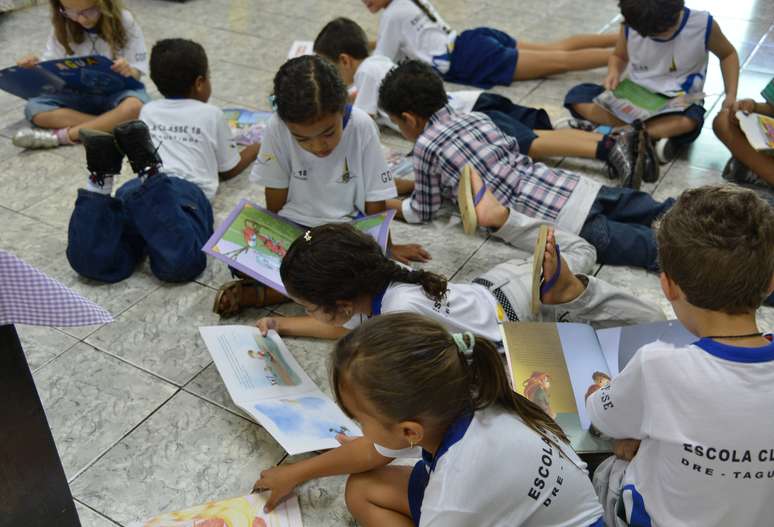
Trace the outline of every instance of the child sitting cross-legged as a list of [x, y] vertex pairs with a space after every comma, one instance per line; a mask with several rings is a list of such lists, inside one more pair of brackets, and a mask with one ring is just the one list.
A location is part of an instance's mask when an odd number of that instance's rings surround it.
[[[503, 205], [517, 212], [555, 225], [557, 229], [580, 235], [594, 246], [600, 263], [638, 266], [653, 270], [657, 269], [655, 236], [651, 228], [652, 222], [670, 207], [673, 199], [658, 203], [648, 194], [628, 188], [607, 187], [576, 174], [536, 162], [520, 151], [518, 142], [501, 131], [489, 117], [479, 113], [459, 114], [451, 107], [441, 79], [430, 66], [417, 61], [408, 61], [389, 71], [380, 88], [379, 104], [408, 140], [415, 142], [412, 154], [414, 165], [415, 187], [411, 196], [403, 201], [389, 200], [387, 206], [397, 209], [399, 217], [413, 223], [431, 221], [445, 200], [455, 201], [468, 212], [462, 215], [468, 232], [475, 226], [477, 214], [471, 212], [488, 190]], [[484, 227], [498, 227], [481, 217], [478, 224]], [[469, 178], [462, 172], [467, 164], [473, 167]]]
[[[271, 491], [267, 506], [271, 510], [298, 485], [315, 478], [347, 474], [346, 504], [360, 526], [481, 527], [528, 525], [603, 526], [602, 510], [587, 474], [586, 467], [569, 445], [561, 428], [536, 405], [513, 391], [495, 345], [470, 333], [451, 333], [436, 321], [414, 314], [398, 313], [372, 319], [339, 341], [332, 356], [332, 387], [343, 410], [360, 423], [364, 436], [345, 441], [340, 447], [309, 459], [264, 470], [253, 489]], [[414, 467], [388, 465], [394, 458], [421, 458]]]
[[614, 438], [641, 441], [630, 463], [610, 457], [595, 472], [595, 486], [604, 491], [600, 497], [606, 506], [606, 525], [727, 527], [770, 525], [774, 511], [774, 475], [772, 395], [774, 391], [774, 343], [771, 335], [762, 333], [756, 322], [756, 313], [764, 298], [774, 290], [774, 211], [750, 190], [727, 187], [703, 187], [685, 191], [659, 224], [658, 236], [662, 291], [685, 327], [700, 338], [692, 344], [680, 348], [657, 341], [640, 349], [617, 377], [586, 400], [590, 420], [599, 431]]
[[[73, 269], [85, 277], [104, 282], [116, 282], [129, 277], [145, 254], [149, 254], [151, 271], [161, 280], [175, 282], [192, 280], [205, 269], [207, 261], [201, 248], [213, 232], [213, 214], [210, 201], [215, 195], [219, 180], [235, 177], [256, 158], [258, 146], [247, 147], [240, 153], [232, 139], [230, 130], [221, 110], [207, 102], [211, 93], [207, 56], [200, 44], [184, 39], [160, 40], [153, 48], [150, 61], [151, 77], [165, 98], [146, 104], [141, 111], [141, 121], [129, 121], [116, 127], [113, 134], [85, 129], [81, 130], [90, 177], [85, 189], [80, 189], [70, 221], [67, 256]], [[125, 154], [137, 176], [125, 184], [111, 197], [114, 179], [120, 173]]]

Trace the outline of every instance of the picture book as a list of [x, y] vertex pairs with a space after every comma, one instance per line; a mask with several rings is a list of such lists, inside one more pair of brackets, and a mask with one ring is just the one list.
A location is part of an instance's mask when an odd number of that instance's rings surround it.
[[669, 321], [596, 330], [587, 324], [575, 323], [551, 323], [507, 322], [501, 326], [506, 355], [514, 390], [538, 405], [559, 424], [568, 436], [574, 449], [582, 453], [604, 452], [610, 450], [610, 442], [589, 430], [591, 424], [585, 408], [585, 399], [598, 389], [605, 386], [628, 362], [640, 347], [658, 340], [682, 346], [698, 340], [677, 321]]
[[232, 132], [232, 136], [236, 143], [242, 145], [248, 145], [261, 143], [263, 138], [263, 134], [273, 113], [266, 111], [254, 111], [243, 109], [230, 108], [222, 110]]
[[742, 130], [747, 138], [751, 146], [757, 150], [769, 154], [774, 154], [774, 118], [768, 116], [755, 113], [746, 114], [741, 111], [737, 111], [735, 115], [738, 119]]
[[[304, 234], [304, 228], [265, 209], [243, 198], [202, 248], [205, 252], [277, 291], [286, 294], [279, 272], [282, 259], [295, 239]], [[394, 209], [377, 214], [354, 219], [350, 223], [356, 228], [369, 234], [386, 250], [390, 223], [395, 214]]]
[[394, 178], [395, 177], [408, 177], [413, 175], [413, 162], [411, 154], [403, 154], [384, 145], [382, 145], [383, 152], [389, 168]]
[[210, 501], [204, 504], [179, 511], [162, 514], [136, 522], [130, 523], [127, 527], [303, 527], [301, 512], [297, 497], [293, 496], [279, 505], [270, 513], [265, 513], [263, 509], [268, 499], [268, 494], [251, 494], [246, 496], [216, 501]]
[[774, 79], [772, 79], [766, 86], [762, 91], [761, 94], [766, 102], [774, 107]]
[[652, 91], [628, 79], [623, 79], [614, 91], [607, 90], [595, 98], [593, 101], [626, 123], [631, 123], [638, 119], [643, 121], [655, 116], [669, 113], [682, 112], [692, 104], [702, 101], [706, 95], [702, 92], [685, 94], [674, 97], [669, 97]]
[[292, 44], [287, 57], [289, 59], [300, 57], [306, 55], [314, 55], [313, 47], [314, 41], [294, 41]]
[[339, 447], [336, 434], [361, 435], [360, 429], [341, 410], [307, 375], [292, 355], [276, 332], [272, 331], [265, 337], [253, 326], [224, 325], [198, 328], [232, 400], [273, 436], [290, 455]]
[[0, 70], [0, 89], [22, 98], [27, 99], [44, 95], [59, 94], [77, 94], [103, 96], [126, 90], [144, 89], [144, 84], [131, 77], [126, 77], [111, 70], [112, 60], [100, 55], [82, 57], [74, 57], [41, 62], [31, 68], [25, 68], [14, 66]]

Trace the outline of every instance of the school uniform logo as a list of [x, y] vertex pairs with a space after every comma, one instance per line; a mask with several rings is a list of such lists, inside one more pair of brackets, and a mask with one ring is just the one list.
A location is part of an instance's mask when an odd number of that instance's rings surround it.
[[668, 72], [673, 72], [677, 71], [677, 67], [675, 58], [673, 55], [671, 64]]
[[268, 164], [270, 162], [276, 158], [273, 154], [266, 152], [267, 153], [262, 153], [258, 156], [256, 160], [259, 164], [264, 166]]
[[345, 158], [344, 168], [340, 178], [337, 179], [336, 182], [342, 184], [348, 184], [353, 178], [357, 177], [351, 173], [349, 167], [347, 159]]

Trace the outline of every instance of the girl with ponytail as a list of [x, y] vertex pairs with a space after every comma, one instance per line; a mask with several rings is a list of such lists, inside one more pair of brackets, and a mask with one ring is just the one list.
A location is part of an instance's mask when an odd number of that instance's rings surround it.
[[[560, 427], [536, 405], [513, 391], [495, 345], [470, 333], [451, 333], [432, 319], [413, 314], [389, 314], [369, 321], [339, 341], [331, 359], [331, 383], [341, 409], [361, 424], [363, 437], [342, 439], [342, 446], [317, 457], [263, 471], [253, 490], [271, 490], [267, 507], [271, 509], [296, 486], [312, 478], [350, 473], [346, 491], [346, 504], [360, 526], [414, 525], [435, 527], [517, 525], [602, 526], [602, 511], [583, 463], [571, 449]], [[386, 466], [397, 457], [422, 458], [413, 468], [406, 466]]]

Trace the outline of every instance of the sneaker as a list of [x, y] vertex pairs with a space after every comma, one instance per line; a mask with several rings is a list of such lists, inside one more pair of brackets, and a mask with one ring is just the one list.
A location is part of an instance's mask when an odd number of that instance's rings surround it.
[[105, 176], [112, 176], [120, 173], [123, 161], [124, 154], [119, 150], [112, 134], [97, 130], [87, 129], [79, 129], [79, 139], [83, 143], [86, 155], [87, 167], [90, 173], [90, 181], [99, 186], [103, 186]]
[[732, 156], [726, 164], [722, 173], [722, 178], [732, 183], [755, 186], [765, 188], [773, 188], [770, 184], [761, 178]]
[[666, 164], [673, 160], [677, 155], [678, 149], [674, 142], [668, 138], [663, 138], [656, 141], [655, 149], [658, 160], [661, 164]]
[[660, 174], [660, 164], [657, 157], [653, 141], [645, 132], [646, 137], [645, 146], [645, 151], [644, 168], [642, 174], [642, 181], [652, 183], [658, 181]]
[[640, 187], [642, 178], [642, 158], [638, 166], [641, 137], [644, 133], [644, 130], [634, 128], [619, 135], [613, 147], [610, 151], [608, 158], [608, 176], [612, 179], [617, 179], [621, 181], [621, 186], [637, 189]]
[[135, 173], [142, 176], [154, 174], [163, 162], [158, 154], [158, 148], [154, 146], [147, 126], [143, 121], [137, 120], [133, 120], [121, 124], [115, 127], [113, 134], [119, 147], [127, 157]]
[[13, 136], [12, 141], [15, 146], [27, 149], [34, 149], [53, 148], [58, 147], [60, 143], [56, 134], [53, 130], [33, 128], [21, 129]]

